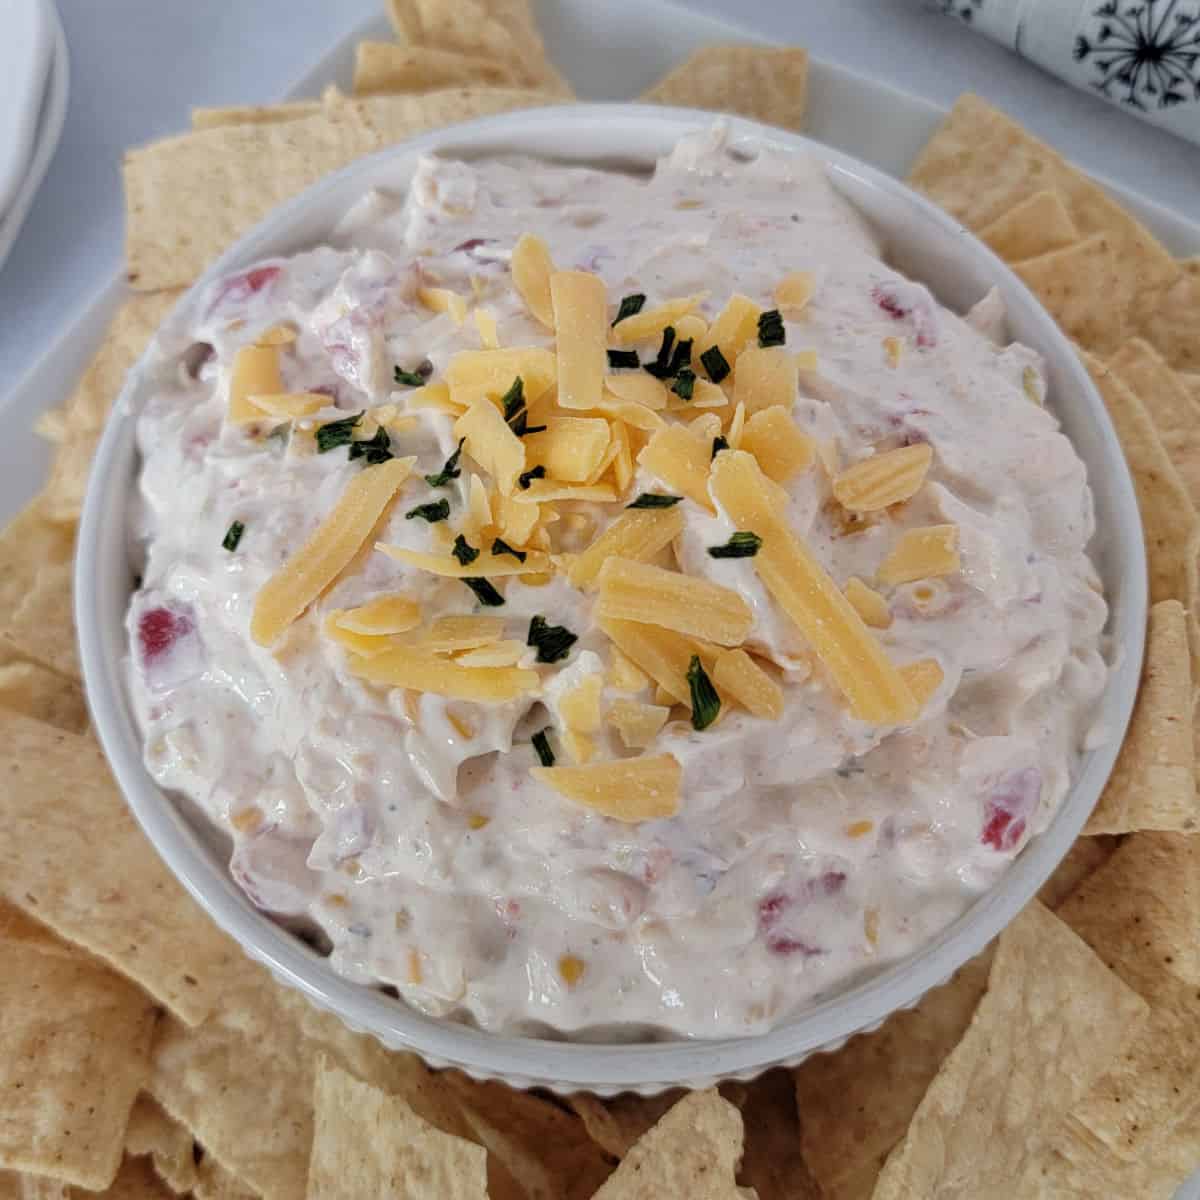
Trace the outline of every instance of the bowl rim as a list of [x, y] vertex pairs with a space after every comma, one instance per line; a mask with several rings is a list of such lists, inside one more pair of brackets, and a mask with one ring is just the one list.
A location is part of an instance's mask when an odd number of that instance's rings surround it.
[[[1118, 517], [1113, 543], [1122, 580], [1123, 608], [1114, 622], [1111, 601], [1108, 631], [1116, 648], [1102, 705], [1112, 737], [1092, 750], [1046, 829], [1030, 841], [996, 884], [920, 950], [806, 1008], [799, 1017], [762, 1034], [738, 1038], [627, 1043], [555, 1040], [494, 1033], [425, 1015], [369, 987], [346, 980], [286, 929], [254, 907], [143, 766], [141, 742], [128, 714], [120, 665], [107, 654], [98, 601], [109, 560], [102, 555], [104, 525], [131, 485], [115, 468], [134, 459], [132, 402], [149, 370], [156, 338], [127, 376], [95, 455], [80, 522], [75, 569], [75, 615], [83, 676], [94, 729], [125, 799], [160, 857], [209, 916], [282, 983], [291, 986], [359, 1032], [370, 1032], [391, 1049], [415, 1051], [433, 1066], [455, 1066], [478, 1078], [497, 1078], [518, 1087], [545, 1086], [560, 1092], [656, 1092], [672, 1086], [703, 1086], [722, 1078], [750, 1078], [776, 1065], [793, 1065], [814, 1052], [837, 1049], [853, 1034], [876, 1028], [893, 1012], [909, 1007], [987, 945], [1033, 897], [1079, 834], [1107, 779], [1124, 737], [1140, 674], [1147, 609], [1146, 562], [1135, 493], [1116, 434], [1098, 392], [1065, 335], [1007, 266], [949, 215], [883, 172], [811, 139], [741, 118], [722, 117], [734, 135], [807, 153], [875, 191], [899, 199], [943, 232], [1012, 296], [1023, 299], [1044, 333], [1040, 349], [1066, 374], [1095, 425], [1108, 489]], [[213, 280], [264, 256], [262, 246], [285, 235], [312, 206], [361, 179], [360, 193], [384, 164], [468, 142], [501, 143], [507, 138], [569, 135], [574, 143], [621, 125], [652, 128], [667, 141], [713, 124], [714, 114], [697, 110], [636, 104], [571, 104], [502, 113], [430, 131], [358, 160], [278, 207], [220, 256], [183, 294], [173, 313], [182, 313]]]

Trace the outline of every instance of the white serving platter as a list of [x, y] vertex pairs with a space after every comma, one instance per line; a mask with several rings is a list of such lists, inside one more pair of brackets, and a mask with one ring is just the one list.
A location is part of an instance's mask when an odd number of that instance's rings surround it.
[[[763, 42], [762, 36], [661, 0], [533, 0], [549, 54], [584, 100], [632, 99], [698, 46], [722, 41]], [[900, 177], [946, 113], [943, 108], [826, 61], [814, 60], [810, 68], [810, 93], [805, 133]], [[126, 291], [120, 275], [95, 296], [88, 307], [0, 404], [0, 422], [6, 433], [5, 469], [0, 475], [0, 521], [6, 520], [31, 499], [44, 481], [50, 455], [48, 447], [31, 431], [38, 414], [67, 398], [99, 344]], [[1200, 255], [1200, 225], [1100, 176], [1099, 180], [1115, 198], [1139, 216], [1176, 256]], [[316, 96], [331, 82], [349, 90], [355, 43], [364, 38], [387, 39], [392, 35], [382, 16], [351, 33], [308, 70], [289, 91], [288, 98]], [[1182, 1188], [1176, 1200], [1200, 1200], [1200, 1174]]]

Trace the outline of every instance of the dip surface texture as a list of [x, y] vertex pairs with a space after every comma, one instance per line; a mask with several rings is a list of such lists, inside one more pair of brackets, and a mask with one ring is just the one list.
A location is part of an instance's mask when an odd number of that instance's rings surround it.
[[[221, 280], [159, 339], [156, 387], [137, 420], [143, 464], [135, 532], [145, 563], [128, 618], [130, 688], [155, 781], [195, 804], [232, 843], [231, 872], [259, 907], [323, 930], [335, 969], [355, 981], [393, 986], [413, 1006], [497, 1031], [732, 1036], [763, 1032], [819, 997], [920, 948], [992, 886], [1063, 801], [1108, 673], [1101, 652], [1106, 606], [1086, 551], [1094, 522], [1084, 466], [1046, 407], [1039, 356], [1004, 339], [1004, 314], [988, 296], [963, 320], [884, 264], [879, 238], [831, 188], [818, 164], [790, 154], [733, 155], [720, 129], [682, 142], [649, 179], [526, 161], [423, 162], [406, 197], [369, 194], [346, 216], [328, 245]], [[342, 507], [357, 479], [416, 460], [377, 522], [323, 561], [332, 581], [263, 645], [263, 590]], [[816, 624], [803, 631], [771, 571], [789, 536], [853, 609], [856, 636], [901, 680], [904, 720], [867, 720], [846, 681], [862, 673], [809, 582], [784, 568]], [[595, 804], [537, 774], [539, 744], [561, 768], [652, 761], [680, 774], [624, 820], [604, 814], [632, 799], [608, 792]], [[671, 514], [668, 540], [584, 580], [577, 556], [629, 512]], [[718, 480], [735, 468], [760, 480], [772, 514], [757, 530], [731, 516]], [[602, 280], [607, 348], [638, 353], [637, 368], [607, 356], [603, 392], [595, 383], [594, 322], [567, 294], [596, 295]], [[642, 316], [679, 299], [671, 335], [625, 336], [618, 306], [643, 294]], [[683, 574], [697, 601], [689, 616], [636, 567]], [[491, 365], [492, 383], [452, 366], [466, 352], [545, 349]], [[407, 550], [476, 569], [492, 590], [423, 568]], [[662, 465], [662, 429], [681, 432], [692, 475]], [[513, 250], [525, 234], [542, 239], [557, 272], [551, 297], [537, 257]], [[626, 509], [643, 492], [683, 498], [666, 508]], [[699, 730], [706, 681], [721, 701], [715, 720]], [[850, 468], [903, 450], [876, 479]], [[715, 332], [730, 374], [700, 352]], [[764, 700], [748, 699], [742, 669], [765, 686]], [[523, 554], [542, 571], [499, 575]]]

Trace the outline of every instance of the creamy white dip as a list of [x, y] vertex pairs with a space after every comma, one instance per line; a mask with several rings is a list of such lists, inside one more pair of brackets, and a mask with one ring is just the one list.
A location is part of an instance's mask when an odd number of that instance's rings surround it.
[[[1099, 649], [1107, 610], [1086, 548], [1094, 522], [1084, 466], [1046, 408], [1039, 356], [1004, 340], [1004, 315], [993, 295], [963, 320], [885, 265], [880, 240], [805, 157], [764, 152], [747, 161], [730, 153], [720, 129], [682, 142], [649, 179], [527, 161], [422, 162], [407, 196], [365, 195], [324, 246], [214, 284], [194, 308], [191, 328], [164, 346], [158, 381], [137, 422], [142, 465], [137, 535], [146, 560], [129, 613], [130, 685], [153, 778], [196, 804], [232, 841], [231, 872], [257, 906], [323, 930], [335, 970], [356, 981], [389, 985], [418, 1009], [500, 1031], [726, 1036], [759, 1033], [856, 977], [920, 948], [994, 884], [1062, 802], [1107, 671]], [[740, 592], [755, 614], [747, 647], [779, 667], [786, 707], [779, 721], [735, 711], [697, 732], [679, 707], [648, 753], [671, 753], [682, 766], [681, 810], [671, 819], [623, 824], [579, 806], [531, 778], [533, 731], [560, 728], [559, 699], [584, 674], [605, 672], [604, 705], [621, 696], [608, 681], [612, 645], [594, 624], [594, 600], [559, 575], [539, 586], [503, 580], [507, 637], [522, 639], [534, 614], [579, 635], [567, 658], [539, 670], [542, 695], [490, 706], [374, 686], [349, 673], [346, 649], [321, 634], [325, 614], [399, 591], [432, 616], [482, 611], [462, 582], [422, 573], [367, 547], [273, 649], [256, 644], [248, 631], [257, 593], [310, 536], [364, 465], [343, 448], [316, 454], [308, 429], [382, 404], [406, 404], [393, 367], [441, 374], [456, 352], [481, 346], [477, 324], [421, 305], [418, 288], [446, 288], [494, 314], [502, 347], [554, 344], [514, 290], [508, 264], [515, 241], [526, 232], [543, 237], [558, 267], [597, 272], [611, 299], [645, 292], [648, 307], [688, 293], [707, 292], [697, 311], [710, 322], [736, 291], [768, 309], [781, 276], [803, 269], [816, 281], [811, 301], [785, 322], [788, 350], [816, 352], [816, 369], [801, 371], [792, 419], [846, 464], [897, 446], [928, 442], [934, 462], [912, 500], [857, 523], [838, 508], [820, 462], [787, 483], [789, 524], [840, 586], [853, 575], [870, 582], [903, 529], [956, 524], [962, 569], [930, 583], [883, 588], [893, 622], [875, 633], [893, 663], [935, 658], [945, 677], [914, 725], [878, 728], [857, 721], [747, 560], [708, 556], [736, 527], [685, 498], [677, 567]], [[415, 505], [449, 499], [451, 532], [466, 506], [471, 460], [447, 487], [426, 486], [455, 448], [454, 417], [426, 409], [390, 436], [394, 453], [418, 457], [413, 476], [375, 536], [388, 544], [446, 552], [431, 524], [405, 516]], [[231, 424], [226, 418], [233, 355], [281, 321], [299, 330], [281, 363], [287, 392], [327, 392], [329, 407], [295, 423]], [[580, 550], [577, 522], [554, 525], [555, 549]], [[573, 505], [603, 529], [624, 505]], [[599, 758], [628, 754], [609, 727], [596, 736]], [[627, 496], [672, 489], [641, 468]], [[222, 546], [233, 521], [244, 527], [235, 550]], [[652, 360], [658, 338], [635, 347]]]

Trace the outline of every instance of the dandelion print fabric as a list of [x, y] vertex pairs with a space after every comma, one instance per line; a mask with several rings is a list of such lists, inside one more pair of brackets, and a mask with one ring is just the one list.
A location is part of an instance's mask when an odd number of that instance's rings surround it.
[[1200, 0], [936, 0], [930, 6], [1007, 45], [1012, 50], [1067, 81], [1191, 141], [1200, 143]]

